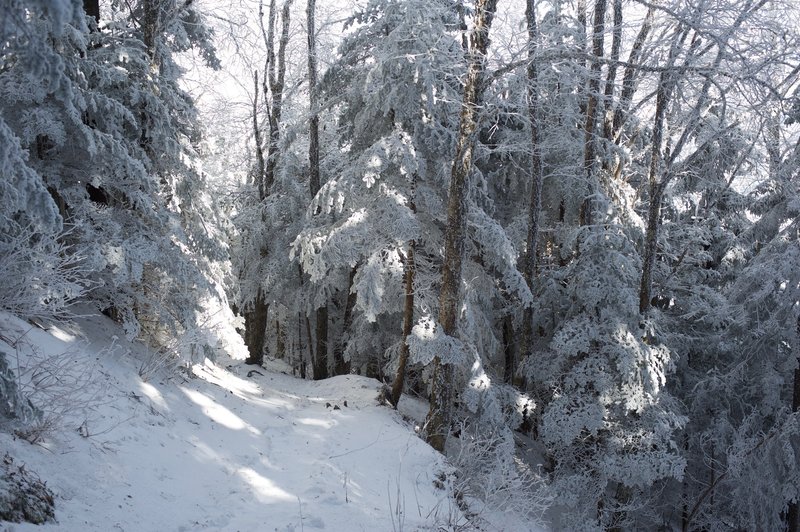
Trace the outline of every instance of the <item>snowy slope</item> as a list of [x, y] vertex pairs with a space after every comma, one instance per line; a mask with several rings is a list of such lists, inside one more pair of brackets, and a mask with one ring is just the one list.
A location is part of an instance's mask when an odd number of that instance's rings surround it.
[[14, 530], [137, 531], [192, 531], [196, 530], [285, 531], [315, 530], [350, 531], [436, 530], [438, 526], [465, 525], [465, 520], [446, 488], [436, 487], [434, 480], [448, 468], [441, 456], [421, 441], [398, 413], [376, 403], [378, 381], [356, 376], [343, 376], [315, 383], [264, 370], [247, 378], [250, 367], [224, 357], [214, 364], [207, 361], [194, 367], [192, 376], [180, 373], [144, 381], [136, 375], [141, 358], [147, 356], [139, 345], [126, 343], [116, 325], [101, 316], [82, 319], [72, 331], [54, 328], [44, 331], [7, 315], [0, 315], [1, 348], [21, 359], [23, 369], [27, 356], [54, 356], [54, 361], [68, 361], [73, 375], [81, 377], [93, 372], [91, 383], [85, 382], [79, 395], [65, 398], [79, 406], [59, 411], [61, 427], [36, 446], [0, 431], [0, 453], [6, 452], [38, 474], [56, 494], [57, 524], [41, 526], [1, 523]]

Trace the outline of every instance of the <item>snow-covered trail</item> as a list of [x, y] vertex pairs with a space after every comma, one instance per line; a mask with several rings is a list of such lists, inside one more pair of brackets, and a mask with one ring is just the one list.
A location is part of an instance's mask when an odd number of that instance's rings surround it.
[[44, 332], [4, 314], [0, 327], [24, 334], [28, 347], [52, 353], [75, 352], [75, 364], [90, 363], [95, 367], [97, 389], [101, 391], [85, 411], [70, 413], [64, 420], [64, 429], [39, 446], [0, 432], [0, 453], [7, 452], [41, 477], [56, 494], [57, 524], [41, 526], [2, 523], [16, 530], [135, 531], [192, 531], [196, 530], [287, 531], [313, 530], [354, 531], [430, 530], [438, 524], [465, 522], [446, 491], [435, 486], [436, 476], [447, 469], [442, 457], [421, 441], [398, 413], [376, 403], [378, 381], [356, 376], [343, 376], [315, 383], [264, 370], [247, 378], [249, 367], [228, 359], [196, 365], [193, 378], [174, 377], [146, 382], [137, 377], [135, 356], [126, 352], [140, 347], [115, 340], [116, 349], [106, 349], [120, 332], [113, 323], [99, 316], [81, 320], [79, 333], [54, 330]]

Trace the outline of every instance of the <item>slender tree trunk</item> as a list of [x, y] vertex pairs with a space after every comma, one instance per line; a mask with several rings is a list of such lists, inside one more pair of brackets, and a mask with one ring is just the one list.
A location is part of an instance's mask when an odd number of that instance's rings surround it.
[[142, 18], [141, 20], [143, 41], [147, 53], [151, 61], [151, 68], [155, 60], [156, 36], [158, 32], [159, 10], [159, 0], [143, 0], [142, 5]]
[[[263, 2], [259, 6], [260, 22], [268, 53], [268, 62], [263, 84], [263, 95], [268, 108], [269, 120], [269, 130], [266, 162], [261, 151], [261, 139], [257, 119], [255, 112], [258, 104], [254, 102], [254, 115], [253, 122], [257, 145], [257, 163], [259, 200], [263, 202], [269, 195], [274, 179], [274, 174], [278, 159], [279, 124], [281, 116], [282, 94], [285, 72], [285, 51], [288, 40], [289, 22], [289, 9], [292, 0], [288, 0], [284, 3], [282, 24], [283, 24], [278, 56], [277, 76], [274, 53], [275, 0], [271, 0], [268, 21], [268, 30], [263, 27]], [[263, 291], [260, 287], [251, 308], [244, 310], [246, 331], [245, 340], [249, 353], [246, 363], [261, 365], [263, 361], [263, 353], [267, 327], [268, 305]], [[267, 252], [261, 250], [262, 260]], [[271, 103], [268, 97], [270, 91], [272, 96]], [[253, 77], [257, 82], [257, 74]], [[257, 102], [257, 89], [255, 101]]]
[[244, 312], [245, 324], [245, 344], [248, 348], [249, 354], [245, 361], [246, 364], [255, 365], [263, 365], [263, 350], [265, 342], [265, 337], [269, 306], [266, 302], [263, 290], [259, 288], [251, 310]]
[[649, 170], [649, 183], [650, 203], [648, 209], [648, 222], [645, 240], [639, 298], [639, 312], [643, 315], [649, 311], [651, 304], [652, 275], [656, 257], [658, 236], [660, 225], [660, 211], [664, 192], [670, 180], [669, 171], [659, 180], [666, 110], [671, 98], [672, 89], [675, 84], [674, 74], [669, 69], [674, 65], [688, 33], [685, 29], [679, 28], [674, 37], [670, 50], [666, 68], [660, 73], [656, 101], [656, 107], [652, 134], [651, 155]]
[[414, 312], [414, 290], [413, 286], [415, 270], [414, 254], [415, 246], [415, 241], [409, 242], [405, 260], [404, 282], [405, 288], [403, 321], [402, 330], [402, 335], [397, 372], [392, 385], [392, 392], [391, 402], [394, 408], [397, 408], [404, 386], [407, 364], [409, 356], [409, 347], [407, 343], [407, 339], [411, 332], [413, 326]]
[[284, 359], [286, 355], [286, 333], [279, 319], [275, 319], [275, 324], [276, 346], [276, 350], [275, 357], [278, 359]]
[[666, 109], [669, 99], [669, 81], [667, 73], [662, 73], [660, 77], [652, 137], [651, 156], [649, 172], [650, 203], [648, 213], [648, 223], [646, 233], [639, 298], [639, 309], [641, 314], [647, 313], [651, 306], [652, 271], [654, 267], [660, 223], [660, 210], [667, 178], [659, 182], [657, 177], [661, 158], [661, 149], [663, 141], [664, 119]]
[[[265, 339], [265, 331], [267, 326], [268, 308], [263, 291], [259, 288], [251, 307], [247, 307], [244, 311], [245, 325], [245, 344], [248, 348], [249, 355], [245, 361], [246, 364], [263, 365], [263, 354]], [[256, 168], [254, 172], [254, 179], [259, 191], [259, 201], [264, 201], [267, 192], [263, 185], [265, 167], [260, 127], [258, 123], [259, 78], [258, 71], [254, 71], [253, 124], [253, 131], [256, 148]]]
[[[800, 507], [796, 501], [789, 504], [786, 516], [786, 528], [788, 532], [796, 532], [800, 531]], [[792, 402], [792, 411], [796, 412], [800, 411], [800, 366], [794, 370]], [[795, 352], [797, 356], [797, 363], [800, 364], [800, 317], [798, 317], [796, 325]]]
[[651, 4], [649, 7], [639, 31], [635, 39], [628, 57], [627, 64], [623, 76], [622, 88], [619, 103], [614, 112], [611, 135], [612, 139], [619, 143], [619, 133], [629, 110], [635, 89], [635, 78], [637, 71], [636, 67], [641, 57], [645, 42], [652, 28], [653, 21], [655, 10], [655, 4]]
[[316, 344], [314, 364], [314, 380], [321, 380], [329, 377], [328, 364], [328, 307], [327, 302], [316, 310]]
[[[482, 95], [486, 56], [489, 42], [489, 32], [497, 6], [497, 0], [476, 0], [474, 25], [470, 35], [470, 47], [468, 53], [468, 68], [460, 119], [455, 158], [452, 167], [448, 198], [443, 271], [439, 306], [439, 321], [445, 334], [452, 336], [457, 334], [457, 321], [460, 304], [461, 273], [466, 227], [468, 190], [467, 179], [472, 168], [472, 162], [478, 111]], [[453, 401], [453, 370], [451, 364], [443, 363], [440, 357], [436, 356], [433, 361], [433, 377], [430, 407], [426, 422], [428, 444], [442, 452], [450, 429]]]
[[604, 137], [608, 142], [613, 142], [613, 98], [615, 90], [617, 71], [617, 65], [619, 61], [622, 36], [623, 10], [622, 0], [613, 0], [614, 21], [611, 51], [604, 92], [604, 123], [603, 125]]
[[263, 201], [266, 197], [266, 191], [264, 186], [265, 166], [261, 129], [258, 122], [259, 83], [259, 78], [258, 71], [254, 69], [254, 92], [252, 109], [253, 119], [253, 128], [256, 156], [255, 183], [259, 192], [259, 201]]
[[[649, 172], [650, 194], [650, 202], [643, 260], [643, 268], [640, 286], [639, 303], [640, 314], [644, 315], [651, 308], [652, 276], [656, 256], [658, 235], [660, 228], [660, 210], [666, 188], [675, 174], [671, 170], [672, 165], [682, 152], [685, 145], [689, 142], [700, 123], [702, 113], [710, 98], [709, 93], [714, 82], [710, 75], [704, 82], [686, 125], [666, 160], [662, 179], [658, 179], [659, 167], [661, 160], [661, 155], [666, 108], [670, 101], [672, 91], [676, 84], [675, 73], [670, 72], [688, 34], [687, 30], [679, 30], [671, 47], [667, 64], [660, 76], [653, 131], [652, 150]], [[737, 28], [751, 15], [767, 3], [767, 0], [760, 0], [756, 3], [750, 0], [742, 7], [738, 17], [719, 41], [717, 54], [710, 70], [715, 73], [725, 56], [727, 42]]]
[[285, 53], [289, 38], [291, 0], [286, 0], [283, 5], [281, 19], [282, 28], [278, 47], [277, 64], [274, 55], [274, 33], [275, 11], [275, 0], [272, 0], [270, 8], [268, 36], [270, 42], [267, 44], [269, 61], [268, 72], [268, 81], [272, 99], [269, 109], [269, 135], [264, 184], [267, 194], [274, 182], [276, 169], [279, 159], [280, 124], [282, 115], [283, 93], [285, 81]]
[[[315, 8], [316, 0], [308, 0], [306, 10], [307, 20], [308, 72], [310, 117], [309, 124], [309, 189], [312, 200], [320, 188], [319, 129], [317, 83], [317, 63], [315, 25]], [[328, 308], [327, 301], [316, 310], [316, 358], [314, 366], [314, 379], [319, 380], [329, 377], [328, 364], [328, 339], [329, 335], [328, 318]], [[338, 369], [335, 363], [333, 369], [335, 373]]]
[[338, 340], [334, 352], [334, 365], [337, 375], [349, 374], [351, 370], [351, 366], [350, 362], [344, 360], [344, 353], [346, 349], [346, 340], [349, 336], [349, 331], [352, 324], [353, 313], [357, 299], [357, 295], [352, 289], [355, 277], [359, 267], [352, 267], [349, 277], [345, 307], [342, 325], [342, 334]]
[[311, 197], [315, 197], [321, 186], [320, 175], [319, 144], [319, 127], [317, 81], [317, 59], [315, 25], [315, 8], [316, 0], [308, 0], [306, 14], [307, 12], [308, 71], [310, 115], [309, 128], [309, 185]]
[[604, 48], [604, 20], [606, 9], [606, 0], [596, 0], [593, 26], [592, 45], [592, 54], [597, 60], [592, 61], [589, 78], [588, 99], [586, 110], [584, 164], [587, 180], [587, 196], [581, 207], [581, 225], [589, 225], [593, 224], [594, 199], [597, 189], [595, 182], [597, 178], [596, 141], [596, 135], [598, 112], [598, 104], [600, 89], [601, 63], [599, 59], [603, 58]]
[[[409, 242], [404, 262], [404, 285], [405, 290], [402, 335], [397, 372], [393, 381], [390, 400], [394, 408], [397, 407], [404, 388], [409, 351], [407, 340], [412, 330], [414, 318], [414, 302], [415, 248], [416, 244], [413, 240]], [[415, 200], [416, 192], [417, 176], [415, 173], [412, 177], [409, 207], [412, 212], [417, 214]]]
[[83, 0], [84, 11], [87, 16], [94, 18], [96, 23], [99, 23], [100, 19], [100, 11], [99, 0]]
[[[541, 155], [539, 123], [538, 76], [536, 60], [538, 33], [534, 0], [527, 0], [526, 15], [528, 38], [528, 53], [527, 82], [528, 110], [531, 132], [531, 190], [528, 209], [528, 231], [526, 243], [526, 254], [523, 265], [522, 273], [530, 290], [533, 294], [536, 268], [538, 241], [542, 197], [543, 171]], [[532, 309], [529, 305], [523, 312], [523, 324], [520, 352], [522, 359], [530, 355], [533, 337], [532, 325], [533, 317]], [[513, 349], [507, 349], [505, 371], [507, 382], [512, 382], [517, 366]]]
[[[517, 356], [515, 345], [513, 322], [512, 316], [508, 315], [503, 318], [502, 325], [502, 332], [504, 355], [504, 382], [513, 385], [518, 365]], [[532, 318], [532, 314], [530, 313], [529, 309], [525, 309], [525, 314], [524, 318], [527, 323], [523, 326], [530, 328], [529, 322]]]

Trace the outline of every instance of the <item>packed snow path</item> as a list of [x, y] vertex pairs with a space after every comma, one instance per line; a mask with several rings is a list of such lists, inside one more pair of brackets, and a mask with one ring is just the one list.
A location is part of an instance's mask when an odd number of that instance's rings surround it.
[[74, 364], [91, 365], [96, 375], [86, 408], [65, 415], [62, 428], [37, 446], [0, 432], [0, 448], [38, 474], [56, 494], [56, 524], [41, 526], [0, 523], [15, 530], [178, 531], [212, 530], [267, 531], [360, 531], [429, 530], [448, 522], [465, 524], [463, 517], [435, 477], [447, 469], [440, 456], [420, 440], [398, 413], [376, 403], [378, 381], [356, 376], [344, 376], [314, 383], [261, 369], [246, 376], [254, 368], [229, 359], [195, 365], [192, 376], [155, 377], [147, 383], [137, 376], [136, 346], [116, 340], [117, 327], [100, 316], [83, 320], [75, 331], [41, 330], [3, 314], [0, 323], [5, 337], [24, 335], [19, 352], [29, 349], [74, 357]]

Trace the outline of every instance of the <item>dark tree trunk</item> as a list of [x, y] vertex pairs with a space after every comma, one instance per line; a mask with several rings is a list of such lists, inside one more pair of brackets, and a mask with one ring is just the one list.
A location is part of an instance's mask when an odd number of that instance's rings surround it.
[[[478, 110], [482, 95], [486, 56], [489, 42], [489, 32], [497, 5], [497, 0], [477, 0], [475, 8], [474, 26], [471, 32], [468, 54], [468, 68], [460, 119], [455, 158], [452, 167], [447, 208], [447, 226], [446, 230], [442, 282], [439, 305], [439, 322], [445, 334], [452, 336], [457, 335], [457, 321], [460, 298], [461, 273], [466, 225], [468, 192], [467, 179], [471, 170]], [[442, 452], [450, 429], [453, 401], [453, 370], [451, 364], [444, 364], [437, 355], [433, 361], [433, 378], [429, 412], [426, 422], [428, 444]]]
[[99, 23], [100, 19], [100, 11], [99, 0], [83, 0], [84, 11], [86, 15], [95, 19], [95, 23]]
[[595, 182], [597, 178], [596, 173], [597, 162], [596, 157], [596, 136], [601, 70], [601, 60], [604, 50], [604, 20], [606, 8], [606, 0], [596, 0], [594, 17], [592, 41], [592, 54], [597, 59], [592, 61], [589, 78], [588, 97], [586, 110], [584, 164], [587, 180], [587, 195], [581, 207], [581, 225], [589, 225], [593, 223], [594, 199], [597, 189]]
[[[502, 333], [504, 353], [504, 382], [511, 385], [514, 381], [518, 365], [517, 354], [515, 347], [513, 324], [513, 320], [511, 316], [507, 316], [503, 318], [502, 327]], [[530, 319], [528, 308], [525, 311], [525, 319], [528, 320]], [[527, 327], [530, 328], [530, 324], [526, 324]]]
[[[531, 162], [531, 189], [528, 210], [528, 231], [526, 245], [526, 253], [522, 269], [522, 273], [530, 290], [534, 292], [534, 280], [536, 273], [537, 250], [542, 198], [543, 172], [541, 153], [539, 123], [538, 76], [535, 54], [537, 49], [538, 30], [537, 26], [534, 0], [527, 0], [526, 13], [528, 40], [528, 58], [527, 77], [528, 113], [530, 122], [532, 155]], [[523, 313], [522, 337], [520, 349], [520, 355], [523, 359], [529, 355], [532, 348], [532, 324], [533, 316], [531, 307], [526, 307]], [[505, 366], [506, 381], [511, 383], [517, 368], [514, 350], [507, 348], [506, 353], [507, 358]]]
[[258, 70], [254, 70], [254, 92], [252, 109], [253, 119], [253, 128], [256, 156], [256, 168], [254, 171], [254, 182], [258, 188], [259, 192], [259, 200], [262, 201], [266, 198], [266, 191], [263, 185], [265, 174], [265, 165], [261, 131], [258, 121], [259, 82]]
[[614, 0], [613, 9], [614, 17], [614, 21], [611, 51], [604, 92], [604, 123], [603, 125], [604, 137], [608, 142], [613, 142], [613, 98], [615, 90], [617, 71], [617, 65], [619, 61], [622, 36], [623, 10], [622, 0]]
[[346, 349], [346, 340], [349, 336], [349, 330], [352, 324], [353, 313], [357, 299], [357, 294], [351, 291], [357, 271], [357, 266], [352, 268], [349, 277], [347, 292], [347, 296], [342, 324], [342, 333], [336, 344], [334, 352], [334, 365], [337, 375], [349, 374], [351, 370], [350, 362], [344, 360], [344, 353]]
[[619, 104], [615, 109], [613, 119], [611, 136], [616, 142], [620, 142], [618, 136], [627, 114], [635, 91], [635, 78], [637, 71], [636, 66], [642, 53], [645, 42], [651, 30], [655, 11], [655, 6], [651, 4], [649, 8], [629, 54], [626, 67], [624, 72]]
[[645, 314], [651, 307], [652, 276], [657, 248], [658, 234], [660, 226], [660, 210], [663, 198], [663, 193], [667, 183], [666, 178], [659, 182], [657, 178], [661, 159], [661, 148], [663, 140], [664, 117], [669, 99], [669, 83], [668, 76], [662, 72], [657, 96], [656, 111], [653, 128], [650, 166], [649, 171], [650, 193], [650, 200], [642, 268], [643, 268], [640, 286], [639, 303], [640, 314]]
[[319, 380], [329, 378], [328, 363], [328, 308], [327, 303], [316, 310], [316, 343], [314, 363], [314, 380]]
[[394, 408], [397, 408], [404, 386], [407, 364], [409, 356], [409, 347], [407, 343], [407, 339], [411, 332], [413, 326], [414, 310], [414, 290], [413, 286], [415, 269], [414, 255], [415, 241], [410, 241], [405, 259], [404, 283], [405, 285], [404, 308], [402, 331], [402, 335], [397, 372], [392, 385], [391, 395], [391, 402]]
[[[786, 515], [786, 528], [788, 532], [796, 532], [800, 531], [800, 506], [796, 501], [789, 504]], [[792, 403], [792, 411], [796, 412], [800, 411], [800, 366], [794, 372]], [[800, 344], [800, 316], [796, 324], [796, 335], [795, 342]], [[796, 345], [795, 348], [796, 353], [800, 354], [800, 345]], [[797, 363], [800, 364], [800, 356], [798, 356]]]
[[[278, 47], [277, 64], [274, 49], [275, 0], [270, 3], [269, 26], [266, 34], [268, 41], [267, 45], [268, 51], [268, 81], [272, 99], [269, 107], [269, 127], [268, 146], [265, 170], [264, 189], [264, 194], [268, 194], [271, 187], [274, 182], [279, 156], [280, 125], [282, 114], [282, 103], [285, 80], [285, 54], [289, 37], [291, 0], [286, 0], [283, 6], [281, 20], [282, 28]], [[265, 98], [267, 92], [265, 87]]]
[[[260, 20], [262, 31], [268, 51], [268, 63], [263, 84], [263, 96], [269, 110], [269, 131], [266, 161], [261, 150], [261, 137], [256, 115], [258, 91], [256, 90], [253, 109], [254, 113], [253, 124], [257, 145], [257, 181], [259, 200], [263, 202], [269, 196], [274, 177], [274, 173], [278, 158], [279, 125], [281, 116], [282, 93], [285, 71], [285, 50], [288, 39], [290, 0], [285, 1], [283, 12], [283, 28], [278, 57], [277, 78], [275, 72], [274, 43], [275, 1], [271, 0], [267, 31], [263, 27], [263, 3], [259, 8]], [[260, 288], [251, 309], [245, 309], [245, 341], [250, 354], [246, 363], [255, 364], [262, 364], [267, 325], [268, 306], [264, 292]], [[268, 95], [271, 90], [272, 102], [268, 101]], [[255, 73], [253, 79], [257, 82], [258, 77]], [[262, 257], [266, 256], [266, 251], [262, 251]]]
[[245, 361], [246, 364], [257, 365], [263, 365], [263, 352], [269, 306], [261, 289], [259, 289], [252, 308], [244, 313], [245, 321], [245, 343], [248, 348], [249, 355]]
[[[672, 75], [666, 69], [660, 74], [656, 100], [656, 107], [652, 134], [651, 155], [649, 170], [649, 181], [650, 203], [648, 209], [648, 223], [646, 231], [639, 296], [639, 310], [642, 315], [648, 312], [651, 307], [652, 276], [657, 249], [658, 235], [660, 227], [660, 211], [664, 192], [669, 181], [668, 174], [659, 180], [659, 169], [661, 162], [661, 155], [663, 140], [666, 109], [669, 103], [674, 82]], [[686, 36], [686, 32], [679, 32], [676, 36], [671, 47], [667, 66], [672, 66]]]
[[154, 62], [155, 58], [156, 37], [158, 24], [158, 18], [159, 11], [158, 0], [144, 0], [142, 4], [142, 32], [144, 45], [151, 62]]
[[[306, 12], [307, 16], [308, 72], [310, 117], [309, 126], [309, 189], [312, 200], [315, 197], [321, 186], [319, 152], [319, 120], [317, 112], [318, 105], [317, 98], [317, 66], [315, 24], [315, 0], [308, 0]], [[316, 311], [316, 338], [317, 344], [314, 377], [315, 381], [329, 377], [328, 366], [328, 310], [327, 302]], [[338, 374], [338, 368], [335, 363], [333, 370]]]
[[315, 8], [316, 0], [308, 0], [307, 7], [308, 76], [309, 88], [310, 119], [309, 126], [309, 183], [310, 193], [312, 198], [316, 195], [321, 186], [320, 175], [319, 146], [319, 126], [317, 84], [317, 60], [315, 28]]
[[278, 359], [284, 359], [286, 354], [286, 333], [279, 320], [275, 319], [275, 324], [276, 346], [276, 350], [275, 357]]

